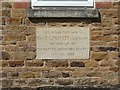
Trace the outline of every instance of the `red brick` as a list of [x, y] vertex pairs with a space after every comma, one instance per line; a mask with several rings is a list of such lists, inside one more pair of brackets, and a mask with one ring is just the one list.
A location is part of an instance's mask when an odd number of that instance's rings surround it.
[[102, 9], [107, 8], [111, 8], [112, 6], [112, 2], [96, 2], [96, 8], [99, 9], [99, 8], [101, 9], [104, 8]]
[[25, 0], [22, 2], [15, 2], [14, 4], [14, 8], [30, 8], [30, 2], [28, 2], [28, 0], [25, 1]]

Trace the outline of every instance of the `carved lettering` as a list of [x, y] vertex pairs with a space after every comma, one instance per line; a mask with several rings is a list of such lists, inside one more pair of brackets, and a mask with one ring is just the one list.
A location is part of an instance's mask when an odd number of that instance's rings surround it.
[[90, 39], [89, 34], [89, 28], [83, 27], [81, 28], [37, 28], [36, 32], [37, 36], [36, 34], [37, 48], [37, 57], [35, 58], [40, 59], [89, 59], [89, 37]]

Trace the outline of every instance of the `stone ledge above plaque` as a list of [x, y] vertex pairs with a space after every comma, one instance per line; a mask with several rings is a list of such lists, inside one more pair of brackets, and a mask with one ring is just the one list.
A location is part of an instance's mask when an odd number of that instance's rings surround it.
[[80, 9], [76, 8], [64, 9], [58, 9], [54, 8], [56, 9], [52, 8], [48, 9], [44, 8], [46, 9], [40, 8], [42, 9], [32, 9], [28, 10], [28, 17], [33, 18], [99, 18], [100, 16], [99, 15], [99, 11], [95, 9]]
[[36, 59], [89, 59], [89, 55], [90, 47], [89, 42], [90, 44], [90, 35], [89, 28], [85, 27], [80, 27], [76, 28], [70, 27], [66, 28], [64, 27], [58, 28], [60, 27], [56, 28], [43, 28], [45, 27], [41, 28], [37, 27], [36, 30], [36, 49], [37, 47], [36, 53], [36, 57], [37, 55]]

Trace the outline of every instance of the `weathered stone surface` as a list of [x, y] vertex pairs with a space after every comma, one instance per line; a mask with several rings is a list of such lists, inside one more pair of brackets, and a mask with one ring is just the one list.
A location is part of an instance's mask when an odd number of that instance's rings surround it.
[[20, 67], [24, 66], [24, 61], [9, 61], [9, 66], [12, 67]]
[[91, 46], [106, 46], [107, 44], [107, 42], [105, 41], [91, 41]]
[[7, 77], [7, 73], [3, 72], [0, 73], [1, 77], [2, 78], [6, 78]]
[[56, 79], [56, 84], [61, 85], [69, 85], [73, 84], [73, 80], [69, 79], [58, 79], [57, 81]]
[[52, 67], [28, 67], [27, 70], [31, 72], [38, 72], [49, 71], [53, 69]]
[[16, 18], [17, 17], [12, 17], [7, 19], [7, 23], [11, 25], [20, 25], [21, 23], [21, 18], [20, 17]]
[[9, 10], [2, 10], [2, 16], [5, 17], [10, 17], [11, 11]]
[[33, 52], [27, 52], [26, 54], [26, 58], [24, 59], [30, 60], [34, 60], [36, 58], [36, 54]]
[[59, 67], [54, 70], [61, 71], [70, 71], [71, 72], [75, 70], [75, 68], [69, 67]]
[[42, 73], [42, 77], [49, 78], [60, 78], [61, 76], [61, 72], [53, 71], [49, 71], [51, 72], [44, 72]]
[[119, 67], [111, 67], [109, 70], [116, 72], [118, 72], [120, 69]]
[[109, 58], [112, 59], [119, 59], [119, 53], [117, 52], [109, 52]]
[[108, 59], [108, 54], [105, 52], [92, 52], [92, 59], [95, 60], [101, 60]]
[[4, 52], [6, 51], [2, 52], [2, 59], [5, 60], [9, 60], [10, 59], [10, 55], [9, 52]]
[[14, 45], [7, 45], [9, 46], [5, 46], [4, 50], [9, 51], [7, 52], [12, 51], [10, 52], [14, 51], [18, 51], [19, 49], [19, 47]]
[[8, 74], [8, 77], [13, 78], [18, 78], [19, 76], [19, 72], [15, 72], [17, 71], [13, 72], [9, 72]]
[[28, 41], [29, 41], [32, 42], [30, 41], [36, 42], [36, 36], [35, 35], [31, 35], [27, 37]]
[[31, 86], [35, 86], [48, 85], [52, 85], [54, 82], [54, 80], [50, 79], [52, 80], [42, 79], [32, 79], [28, 81], [28, 85]]
[[[27, 84], [27, 80], [21, 79], [17, 79], [15, 80], [14, 81], [15, 87], [25, 87]], [[23, 90], [24, 90], [24, 89], [23, 88]]]
[[27, 61], [26, 65], [27, 63], [27, 66], [34, 67], [39, 67], [43, 66], [44, 62], [42, 61], [35, 60], [37, 61], [33, 60], [35, 61]]
[[117, 35], [113, 35], [112, 38], [109, 34], [109, 36], [103, 36], [105, 37], [101, 36], [91, 36], [91, 40], [96, 41], [112, 41], [110, 40], [114, 41], [117, 41], [118, 40], [118, 36]]
[[13, 52], [13, 58], [16, 60], [31, 60], [35, 59], [36, 56], [34, 52], [29, 52], [30, 48], [28, 51], [28, 52], [21, 51], [15, 52]]
[[82, 86], [86, 85], [84, 86], [89, 86], [91, 82], [89, 78], [83, 78], [75, 80], [76, 84], [79, 85], [84, 85]]
[[93, 60], [86, 62], [86, 67], [95, 67], [99, 66], [99, 63], [97, 61]]
[[38, 9], [40, 10], [29, 10], [28, 13], [28, 17], [40, 17], [38, 18], [42, 17], [41, 18], [56, 17], [64, 17], [69, 18], [67, 17], [81, 18], [99, 18], [99, 15], [97, 10], [95, 10], [87, 9], [89, 10], [85, 9], [87, 10], [83, 9], [76, 9], [75, 11], [74, 7], [72, 11], [72, 9], [70, 10], [71, 9], [63, 10], [56, 10], [58, 9], [54, 10], [56, 9], [51, 10], [47, 9], [49, 10], [45, 9], [47, 10]]
[[[101, 14], [106, 16], [109, 17], [117, 17], [118, 16], [118, 12], [117, 9], [112, 9], [108, 10], [104, 9], [105, 10], [101, 10]], [[107, 12], [106, 13], [106, 11], [107, 11]]]
[[97, 71], [93, 72], [95, 71], [90, 71], [92, 72], [88, 72], [86, 75], [86, 76], [91, 77], [101, 77], [102, 75], [100, 71], [99, 72]]
[[26, 17], [27, 15], [27, 10], [23, 9], [13, 9], [12, 12], [12, 16], [15, 17]]
[[89, 28], [85, 27], [81, 27], [75, 28], [76, 27], [72, 28], [74, 27], [66, 28], [67, 27], [63, 28], [59, 28], [55, 27], [51, 28], [45, 28], [37, 27], [36, 30], [36, 42], [37, 46], [36, 53], [36, 58], [39, 59], [89, 59], [89, 40], [90, 36], [89, 31], [90, 33]]
[[40, 78], [40, 73], [37, 73], [33, 72], [35, 73], [31, 72], [25, 72], [20, 74], [20, 78], [24, 78], [22, 79], [29, 78]]
[[3, 9], [12, 8], [12, 3], [10, 2], [2, 2], [2, 7]]
[[22, 34], [15, 35], [18, 33], [14, 32], [15, 33], [11, 32], [9, 34], [8, 32], [5, 36], [5, 41], [21, 41], [26, 40], [26, 36], [24, 35], [20, 35]]
[[100, 66], [105, 66], [103, 67], [110, 66], [114, 66], [114, 65], [113, 61], [109, 60], [104, 60], [100, 61]]
[[69, 72], [62, 72], [62, 77], [65, 78], [70, 77], [71, 76]]
[[75, 78], [76, 77], [77, 78], [86, 76], [86, 72], [85, 72], [81, 70], [77, 70], [72, 72], [72, 77]]
[[114, 42], [110, 42], [109, 41], [108, 46], [113, 47], [118, 47], [118, 42], [116, 41]]
[[48, 61], [45, 63], [46, 66], [51, 67], [68, 67], [68, 62], [66, 61], [50, 61], [52, 60]]
[[3, 59], [0, 63], [1, 63], [2, 67], [7, 67], [8, 65], [8, 61], [7, 61]]
[[29, 80], [28, 84], [29, 86], [36, 85], [34, 86], [39, 86], [43, 84], [46, 84], [46, 81], [45, 80], [37, 79], [34, 80], [34, 79], [30, 80]]
[[13, 80], [4, 80], [3, 78], [2, 82], [2, 86], [7, 88], [8, 86], [9, 88], [12, 87], [13, 83]]
[[24, 32], [25, 35], [27, 36], [31, 35], [35, 35], [36, 33], [36, 28], [34, 27], [29, 27], [31, 26], [27, 27], [27, 28]]
[[85, 63], [80, 61], [81, 62], [74, 61], [70, 63], [71, 67], [85, 67]]
[[5, 18], [0, 18], [0, 25], [5, 25], [6, 21], [5, 23]]

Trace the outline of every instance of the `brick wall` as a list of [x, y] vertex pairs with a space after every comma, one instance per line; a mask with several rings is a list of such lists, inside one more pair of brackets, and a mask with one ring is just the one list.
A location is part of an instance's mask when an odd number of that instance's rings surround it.
[[[84, 86], [103, 87], [114, 86], [118, 84], [119, 84], [118, 74], [119, 70], [119, 65], [118, 61], [119, 57], [118, 52], [118, 36], [120, 32], [119, 27], [120, 22], [118, 16], [119, 18], [118, 11], [119, 5], [118, 3], [110, 2], [102, 3], [104, 2], [97, 2], [96, 5], [96, 9], [99, 9], [101, 17], [101, 21], [98, 21], [90, 19], [80, 20], [76, 20], [72, 21], [72, 20], [67, 21], [63, 20], [59, 21], [59, 19], [53, 22], [50, 19], [49, 22], [45, 20], [41, 21], [38, 19], [37, 23], [32, 22], [27, 16], [27, 12], [30, 7], [30, 6], [29, 2], [24, 0], [26, 2], [2, 2], [2, 16], [0, 16], [1, 21], [1, 25], [0, 26], [2, 34], [0, 36], [0, 40], [3, 42], [1, 43], [2, 49], [2, 60], [0, 61], [2, 65], [1, 66], [2, 72], [1, 70], [2, 80], [2, 87], [8, 88], [15, 87], [30, 87], [53, 86], [81, 86], [79, 87]], [[80, 27], [89, 26], [90, 28], [90, 49], [90, 59], [88, 60], [78, 60], [80, 59], [74, 60], [36, 60], [36, 38], [35, 40], [36, 35], [35, 30], [36, 32], [36, 26], [45, 27]]]

